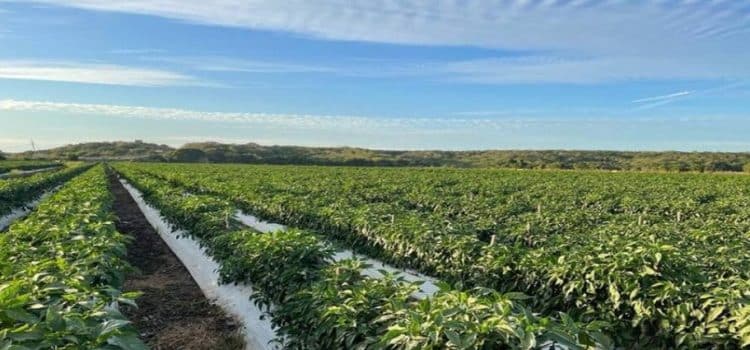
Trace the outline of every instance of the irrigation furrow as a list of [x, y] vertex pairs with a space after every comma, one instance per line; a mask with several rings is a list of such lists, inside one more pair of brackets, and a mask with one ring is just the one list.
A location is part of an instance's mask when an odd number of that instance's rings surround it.
[[255, 292], [251, 286], [244, 284], [219, 284], [219, 265], [215, 260], [209, 257], [197, 241], [190, 237], [182, 230], [173, 230], [169, 224], [164, 219], [158, 209], [145, 202], [141, 192], [124, 180], [120, 180], [148, 221], [187, 269], [206, 297], [213, 301], [229, 314], [235, 317], [243, 325], [246, 350], [273, 350], [279, 348], [271, 343], [276, 334], [268, 318], [262, 318], [263, 312], [249, 298]]

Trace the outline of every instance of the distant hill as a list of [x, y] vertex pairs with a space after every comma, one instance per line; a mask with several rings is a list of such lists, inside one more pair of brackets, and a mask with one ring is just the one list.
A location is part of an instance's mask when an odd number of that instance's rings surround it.
[[344, 147], [324, 148], [289, 146], [264, 146], [252, 143], [241, 145], [213, 143], [193, 143], [184, 145], [179, 152], [189, 157], [172, 157], [176, 161], [192, 162], [291, 164], [378, 166], [417, 166], [478, 167], [534, 169], [572, 169], [682, 171], [743, 171], [747, 164], [750, 169], [750, 153], [686, 152], [635, 152], [613, 151], [523, 150], [451, 151], [394, 151]]
[[230, 163], [327, 165], [376, 166], [480, 167], [532, 169], [580, 169], [658, 171], [750, 171], [750, 153], [688, 152], [647, 152], [540, 150], [530, 151], [514, 150], [460, 151], [396, 151], [341, 147], [266, 146], [253, 143], [243, 144], [224, 144], [211, 142], [187, 144], [177, 149], [167, 146], [136, 141], [132, 142], [101, 142], [70, 145], [43, 151], [18, 153], [8, 155], [10, 159], [29, 158], [42, 159], [121, 160]]
[[70, 145], [44, 150], [33, 152], [30, 151], [8, 155], [9, 158], [16, 159], [44, 159], [67, 160], [166, 160], [168, 155], [175, 150], [172, 147], [138, 141], [132, 142], [95, 142]]

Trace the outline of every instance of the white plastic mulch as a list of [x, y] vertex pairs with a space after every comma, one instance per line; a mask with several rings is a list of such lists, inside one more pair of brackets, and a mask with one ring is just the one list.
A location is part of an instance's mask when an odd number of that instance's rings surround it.
[[172, 229], [162, 217], [159, 210], [151, 206], [144, 201], [140, 192], [125, 181], [121, 180], [126, 189], [134, 199], [148, 221], [188, 270], [207, 298], [213, 301], [228, 313], [237, 319], [243, 326], [246, 349], [255, 350], [278, 349], [278, 344], [270, 342], [277, 336], [268, 318], [261, 319], [263, 312], [249, 299], [254, 290], [249, 286], [244, 284], [228, 285], [220, 285], [218, 272], [219, 266], [194, 239], [187, 236], [184, 231]]
[[15, 209], [8, 214], [0, 218], [0, 231], [2, 231], [9, 227], [13, 222], [26, 216], [35, 208], [46, 198], [54, 192], [55, 192], [57, 188], [44, 192], [40, 197], [28, 203], [21, 207]]
[[[353, 258], [357, 258], [372, 266], [362, 270], [362, 274], [374, 278], [382, 278], [383, 274], [378, 270], [383, 270], [389, 273], [397, 273], [407, 281], [412, 282], [423, 282], [420, 286], [420, 291], [416, 292], [413, 296], [420, 299], [428, 297], [435, 294], [439, 289], [436, 284], [437, 280], [414, 271], [396, 268], [381, 261], [356, 254], [350, 250], [338, 250], [333, 257], [335, 261]], [[239, 211], [235, 215], [241, 223], [260, 232], [266, 233], [281, 230], [287, 230], [286, 226], [280, 224], [263, 221], [252, 215]]]
[[13, 170], [9, 172], [1, 174], [0, 173], [0, 178], [23, 175], [27, 175], [35, 173], [48, 171], [60, 168], [59, 166], [54, 166], [56, 167], [51, 167], [39, 169], [29, 170]]

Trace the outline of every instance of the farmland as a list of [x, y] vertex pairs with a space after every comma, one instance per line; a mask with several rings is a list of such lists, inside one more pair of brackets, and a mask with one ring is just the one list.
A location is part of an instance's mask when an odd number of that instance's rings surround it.
[[15, 170], [23, 171], [54, 167], [59, 165], [59, 163], [48, 161], [40, 160], [36, 161], [30, 160], [0, 160], [0, 174], [6, 173]]
[[110, 212], [111, 196], [108, 191], [103, 166], [97, 166], [72, 180], [41, 204], [29, 217], [12, 225], [7, 232], [0, 234], [0, 320], [0, 344], [5, 349], [98, 348], [125, 349], [143, 349], [143, 345], [136, 333], [115, 306], [132, 304], [136, 293], [123, 293], [120, 289], [124, 274], [131, 268], [123, 259], [127, 238], [114, 230]]
[[122, 164], [117, 168], [206, 196], [211, 200], [220, 200], [263, 218], [307, 230], [373, 257], [468, 287], [483, 287], [502, 292], [522, 292], [532, 297], [524, 302], [536, 311], [549, 315], [562, 311], [579, 322], [607, 322], [618, 343], [663, 346], [719, 344], [734, 346], [748, 342], [748, 247], [748, 178], [743, 176], [684, 174], [652, 174], [581, 172], [564, 172], [300, 167]]
[[[217, 266], [219, 284], [248, 286], [254, 291], [245, 295], [266, 315], [278, 345], [292, 349], [391, 349], [594, 348], [739, 348], [750, 345], [750, 178], [743, 175], [709, 174], [617, 173], [590, 171], [547, 171], [472, 169], [389, 168], [141, 163], [114, 163], [109, 170], [121, 178], [143, 210], [147, 206], [174, 231], [159, 234], [175, 234], [194, 242]], [[112, 198], [104, 182], [104, 165], [75, 167], [0, 182], [0, 194], [9, 199], [6, 212], [63, 183], [62, 187], [27, 217], [14, 223], [2, 237], [2, 268], [3, 304], [12, 305], [0, 320], [0, 340], [13, 345], [52, 344], [55, 336], [37, 340], [16, 334], [53, 328], [57, 335], [70, 331], [49, 315], [50, 310], [67, 310], [89, 324], [115, 323], [111, 334], [93, 336], [77, 328], [73, 332], [80, 342], [118, 344], [123, 339], [138, 345], [132, 326], [121, 315], [98, 311], [115, 299], [130, 305], [137, 295], [123, 290], [122, 277], [129, 269], [122, 255], [130, 240], [111, 227]], [[49, 282], [30, 279], [37, 272], [54, 281], [75, 267], [87, 283], [72, 294], [96, 302], [84, 311], [74, 309], [78, 299], [25, 292]], [[341, 257], [347, 252], [434, 280], [440, 290], [422, 293], [420, 283], [383, 271], [375, 273], [363, 260]], [[50, 272], [28, 264], [43, 260], [51, 246], [70, 264]], [[285, 229], [262, 229], [245, 222], [239, 214], [282, 225]], [[100, 242], [87, 248], [78, 254], [80, 240]], [[71, 202], [92, 204], [66, 207]]]

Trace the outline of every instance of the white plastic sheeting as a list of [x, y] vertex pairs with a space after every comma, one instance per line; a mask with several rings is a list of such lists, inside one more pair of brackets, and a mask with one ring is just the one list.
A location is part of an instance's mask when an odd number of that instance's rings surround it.
[[437, 280], [431, 277], [412, 271], [397, 268], [377, 260], [358, 255], [349, 250], [344, 250], [337, 252], [334, 256], [334, 260], [338, 261], [346, 259], [357, 258], [364, 261], [367, 264], [372, 266], [362, 270], [362, 274], [374, 278], [382, 278], [383, 274], [378, 270], [383, 270], [389, 273], [398, 274], [407, 281], [412, 282], [423, 282], [420, 286], [420, 290], [412, 295], [416, 298], [423, 299], [433, 295], [440, 289], [436, 284]]
[[125, 181], [121, 180], [126, 189], [134, 199], [146, 218], [188, 270], [207, 298], [213, 301], [228, 313], [237, 319], [243, 325], [246, 345], [246, 349], [255, 350], [278, 349], [278, 344], [270, 342], [277, 336], [268, 318], [261, 319], [263, 312], [249, 299], [254, 290], [249, 286], [244, 284], [230, 285], [220, 285], [218, 272], [219, 266], [213, 259], [209, 257], [195, 240], [186, 236], [184, 231], [173, 230], [170, 226], [162, 217], [158, 209], [151, 206], [144, 201], [140, 192]]
[[46, 198], [58, 189], [56, 188], [49, 191], [44, 192], [40, 197], [35, 200], [28, 203], [22, 207], [14, 209], [12, 212], [0, 218], [0, 231], [2, 231], [9, 227], [15, 221], [26, 216], [35, 208]]
[[48, 171], [60, 168], [60, 166], [53, 166], [55, 167], [50, 167], [46, 168], [30, 170], [13, 170], [9, 172], [1, 174], [0, 173], [0, 178], [23, 175], [27, 175], [35, 173]]
[[[383, 274], [378, 270], [383, 270], [392, 273], [399, 273], [406, 281], [413, 282], [423, 282], [420, 287], [420, 291], [416, 292], [413, 296], [422, 299], [435, 294], [440, 289], [436, 284], [437, 280], [414, 271], [400, 269], [384, 263], [378, 260], [365, 257], [356, 254], [350, 250], [339, 250], [333, 257], [335, 261], [353, 258], [357, 258], [372, 266], [362, 270], [362, 274], [374, 278], [382, 278]], [[245, 225], [263, 233], [267, 233], [282, 230], [286, 230], [286, 226], [261, 220], [254, 216], [237, 210], [236, 218]]]
[[260, 232], [266, 233], [288, 229], [285, 225], [267, 222], [259, 219], [255, 216], [246, 214], [241, 211], [237, 211], [236, 216], [237, 220], [243, 224], [256, 230]]

